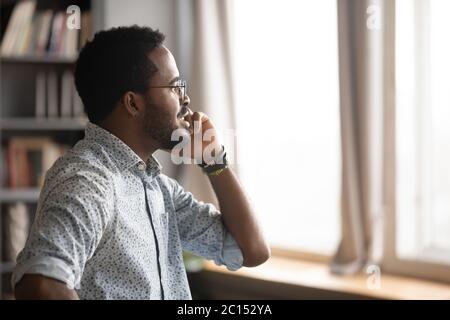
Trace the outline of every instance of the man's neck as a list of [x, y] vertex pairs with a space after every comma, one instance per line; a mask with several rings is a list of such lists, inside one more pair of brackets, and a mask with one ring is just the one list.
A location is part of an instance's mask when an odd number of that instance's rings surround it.
[[99, 124], [102, 128], [108, 131], [117, 137], [130, 147], [141, 159], [145, 162], [150, 158], [153, 153], [159, 149], [157, 145], [151, 138], [143, 139], [144, 134], [140, 134], [135, 130], [129, 128], [134, 126], [128, 126], [124, 123], [119, 124], [112, 120], [109, 119], [104, 121]]

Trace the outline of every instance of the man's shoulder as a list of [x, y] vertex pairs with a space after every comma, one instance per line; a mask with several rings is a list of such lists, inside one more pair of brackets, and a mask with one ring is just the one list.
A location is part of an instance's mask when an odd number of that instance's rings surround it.
[[110, 163], [104, 159], [100, 149], [96, 150], [92, 148], [87, 148], [79, 144], [76, 145], [76, 146], [69, 150], [66, 154], [59, 158], [47, 172], [45, 178], [45, 182], [44, 189], [51, 189], [58, 185], [76, 180], [76, 179], [94, 183], [106, 185], [110, 183], [113, 175]]

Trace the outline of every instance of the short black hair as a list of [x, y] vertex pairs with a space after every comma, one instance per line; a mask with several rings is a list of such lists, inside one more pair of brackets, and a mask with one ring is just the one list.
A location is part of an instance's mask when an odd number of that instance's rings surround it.
[[88, 41], [80, 52], [75, 68], [75, 85], [84, 105], [86, 113], [90, 121], [97, 124], [108, 116], [113, 110], [115, 106], [125, 92], [132, 91], [143, 94], [148, 87], [149, 81], [157, 69], [148, 56], [152, 50], [162, 45], [165, 37], [159, 30], [135, 25], [131, 26], [114, 28], [96, 33], [92, 41]]

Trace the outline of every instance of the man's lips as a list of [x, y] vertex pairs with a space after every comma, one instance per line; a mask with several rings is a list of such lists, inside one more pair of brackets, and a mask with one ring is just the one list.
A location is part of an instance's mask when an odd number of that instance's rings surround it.
[[191, 109], [190, 109], [187, 107], [183, 107], [180, 111], [177, 117], [180, 121], [183, 126], [184, 127], [188, 130], [189, 130], [191, 129], [191, 125], [190, 120], [189, 118], [186, 119], [187, 116], [192, 113]]
[[189, 115], [190, 111], [190, 109], [186, 107], [183, 107], [178, 114], [177, 117], [181, 122], [184, 127], [189, 130], [191, 126], [190, 122], [186, 119], [184, 118]]

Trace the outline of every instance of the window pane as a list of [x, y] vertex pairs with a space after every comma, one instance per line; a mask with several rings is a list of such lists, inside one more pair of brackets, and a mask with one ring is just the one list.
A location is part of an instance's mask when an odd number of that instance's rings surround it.
[[450, 29], [450, 21], [447, 16], [450, 11], [450, 0], [427, 0], [423, 1], [397, 0], [396, 16], [397, 24], [396, 48], [397, 100], [396, 106], [397, 148], [396, 160], [397, 182], [397, 249], [400, 256], [436, 261], [450, 261], [450, 174], [450, 92], [449, 88], [450, 70], [450, 42], [446, 40]]
[[255, 206], [262, 215], [262, 224], [271, 244], [280, 247], [329, 254], [336, 248], [340, 230], [339, 200], [340, 194], [340, 144], [338, 78], [337, 11], [335, 0], [304, 1], [298, 0], [247, 0], [235, 2], [235, 49], [237, 85], [237, 110], [240, 171], [242, 180]]

